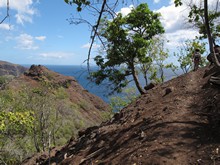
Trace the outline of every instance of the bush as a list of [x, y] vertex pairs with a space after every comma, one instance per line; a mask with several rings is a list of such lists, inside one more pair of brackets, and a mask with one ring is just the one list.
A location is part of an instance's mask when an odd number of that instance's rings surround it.
[[138, 96], [134, 87], [129, 87], [131, 88], [126, 88], [120, 95], [112, 96], [110, 98], [110, 105], [112, 109], [113, 112], [118, 112], [133, 101], [138, 97], [136, 96]]

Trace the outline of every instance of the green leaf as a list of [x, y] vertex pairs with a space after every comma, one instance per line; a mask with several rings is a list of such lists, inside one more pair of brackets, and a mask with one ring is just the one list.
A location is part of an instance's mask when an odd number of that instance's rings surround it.
[[68, 4], [69, 4], [69, 0], [63, 0]]

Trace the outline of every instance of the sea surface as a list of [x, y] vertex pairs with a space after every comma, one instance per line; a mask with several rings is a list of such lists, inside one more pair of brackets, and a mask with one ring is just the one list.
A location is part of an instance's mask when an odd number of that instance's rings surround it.
[[[87, 66], [66, 65], [65, 65], [43, 65], [45, 66], [49, 69], [56, 72], [67, 76], [71, 76], [75, 78], [81, 86], [87, 90], [91, 93], [102, 98], [105, 102], [109, 103], [109, 98], [111, 97], [107, 94], [110, 93], [110, 92], [106, 85], [97, 85], [93, 82], [92, 82], [88, 79], [88, 75]], [[166, 81], [173, 78], [177, 76], [171, 71], [166, 70], [165, 73]], [[22, 65], [29, 68], [31, 66], [29, 65]], [[130, 84], [129, 87], [134, 86], [134, 84]], [[90, 69], [96, 69], [94, 68], [96, 67], [92, 68]]]
[[92, 82], [88, 79], [88, 73], [87, 66], [63, 65], [46, 65], [47, 68], [58, 73], [68, 76], [71, 76], [75, 78], [80, 85], [91, 93], [95, 95], [100, 97], [101, 98], [106, 102], [108, 103], [109, 101], [109, 96], [107, 95], [109, 92], [106, 88], [106, 86], [102, 85], [99, 86]]

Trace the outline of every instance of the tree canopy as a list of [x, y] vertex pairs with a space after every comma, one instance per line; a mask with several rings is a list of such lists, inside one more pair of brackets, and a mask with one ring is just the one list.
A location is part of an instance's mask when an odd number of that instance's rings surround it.
[[[215, 24], [217, 18], [218, 19], [220, 15], [219, 8], [219, 1], [217, 0], [215, 4], [212, 5], [216, 6], [214, 10], [209, 10], [208, 5], [208, 0], [203, 0], [205, 1], [199, 1], [200, 4], [195, 4], [195, 1], [191, 1], [187, 4], [190, 9], [189, 17], [189, 21], [199, 28], [199, 31], [203, 38], [208, 38], [209, 44], [209, 49], [212, 54], [214, 51], [213, 46], [213, 44], [215, 44], [215, 40], [218, 36], [219, 38], [219, 33], [220, 29], [219, 24]], [[99, 16], [95, 24], [92, 29], [92, 40], [88, 54], [88, 58], [87, 61], [89, 61], [90, 56], [92, 47], [96, 37], [99, 35], [97, 32], [100, 22], [101, 18], [103, 18], [104, 13], [107, 13], [111, 15], [114, 15], [116, 7], [119, 3], [127, 3], [128, 1], [129, 0], [117, 1], [111, 1], [112, 6], [109, 4], [111, 3], [105, 0], [101, 1], [97, 0], [65, 0], [66, 3], [71, 4], [71, 5], [76, 4], [80, 10], [77, 11], [81, 11], [84, 7], [88, 6], [92, 9], [95, 9], [99, 14]], [[175, 3], [176, 7], [182, 5], [188, 1], [180, 0], [174, 0], [174, 5]], [[102, 5], [101, 9], [95, 8], [95, 2], [101, 2]], [[216, 66], [220, 66], [220, 64], [215, 55], [216, 54], [213, 54], [214, 56]]]
[[[201, 42], [199, 39], [196, 39], [192, 40], [186, 40], [182, 46], [180, 48], [179, 46], [179, 51], [175, 52], [174, 51], [174, 56], [178, 57], [178, 61], [180, 65], [180, 67], [183, 72], [183, 73], [187, 73], [192, 70], [193, 65], [192, 58], [192, 54], [196, 51], [194, 50], [199, 49], [200, 54], [202, 54], [206, 52], [205, 45], [206, 47], [206, 43], [205, 42]], [[207, 61], [205, 57], [203, 56], [202, 55], [200, 65], [203, 66], [205, 66]]]
[[161, 24], [160, 19], [159, 21], [160, 14], [150, 11], [147, 4], [140, 4], [137, 8], [133, 8], [127, 16], [123, 17], [120, 13], [111, 21], [106, 20], [101, 30], [102, 37], [106, 38], [106, 56], [101, 55], [95, 56], [95, 61], [100, 70], [92, 73], [92, 78], [94, 78], [96, 83], [99, 84], [107, 79], [113, 83], [114, 87], [113, 91], [121, 92], [121, 88], [126, 86], [130, 81], [129, 76], [132, 76], [132, 81], [133, 79], [138, 90], [141, 94], [145, 93], [138, 79], [138, 66], [148, 63], [152, 62], [152, 56], [147, 55], [152, 41], [155, 36], [164, 33], [164, 29]]
[[[208, 0], [203, 0], [205, 1], [201, 1], [201, 5], [199, 6], [194, 5], [196, 4], [191, 5], [191, 10], [189, 14], [189, 20], [190, 22], [194, 22], [197, 27], [199, 27], [199, 32], [204, 35], [203, 36], [204, 38], [208, 38], [209, 46], [210, 53], [213, 55], [213, 58], [216, 66], [220, 67], [220, 63], [217, 58], [216, 54], [213, 47], [215, 43], [215, 39], [218, 35], [219, 37], [219, 24], [216, 24], [214, 23], [217, 18], [219, 18], [220, 14], [219, 7], [219, 1], [217, 0], [215, 7], [216, 5], [215, 11], [210, 11], [208, 7]], [[183, 0], [175, 0], [174, 2], [176, 6], [182, 5], [183, 4]]]

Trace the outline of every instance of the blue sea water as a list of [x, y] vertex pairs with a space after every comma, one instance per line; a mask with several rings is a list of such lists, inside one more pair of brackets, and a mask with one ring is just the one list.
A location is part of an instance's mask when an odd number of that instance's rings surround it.
[[106, 87], [107, 86], [101, 85], [99, 86], [92, 82], [88, 79], [88, 71], [86, 66], [82, 66], [68, 65], [46, 65], [47, 68], [58, 73], [68, 76], [71, 76], [75, 78], [81, 86], [87, 90], [91, 93], [102, 98], [105, 102], [109, 102], [109, 98], [107, 94], [109, 93], [109, 92]]

